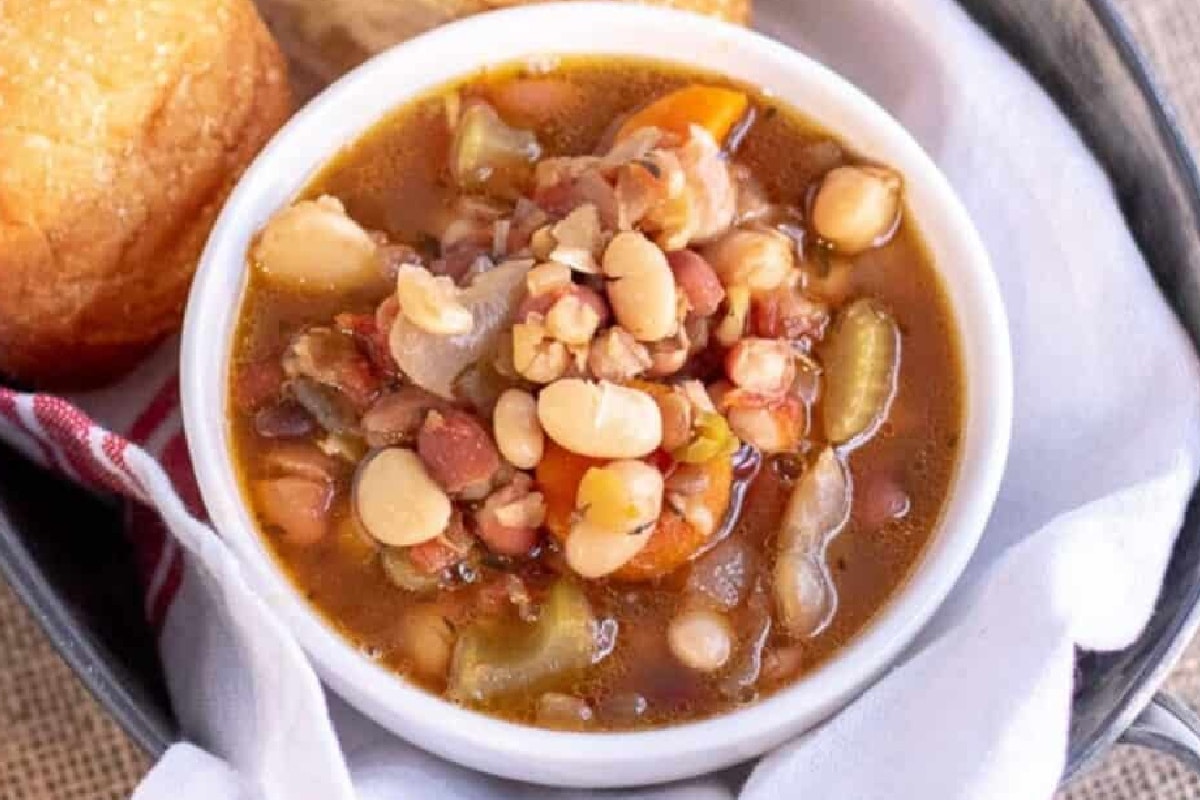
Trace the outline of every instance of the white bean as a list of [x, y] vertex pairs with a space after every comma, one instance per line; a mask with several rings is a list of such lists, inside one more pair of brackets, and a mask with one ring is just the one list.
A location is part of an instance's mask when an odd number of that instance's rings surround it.
[[568, 566], [584, 579], [597, 579], [615, 572], [636, 556], [647, 544], [650, 537], [649, 531], [636, 534], [621, 533], [592, 524], [585, 519], [577, 522], [573, 525], [565, 543], [564, 553]]
[[658, 341], [673, 334], [677, 326], [676, 315], [676, 297], [674, 277], [664, 253], [640, 232], [626, 231], [616, 235], [605, 250], [603, 261], [603, 274], [610, 279], [607, 289], [608, 297], [617, 321], [637, 339], [644, 342]]
[[733, 650], [732, 632], [728, 621], [722, 614], [704, 609], [693, 609], [682, 612], [672, 619], [667, 630], [668, 644], [673, 655], [688, 668], [703, 672], [714, 672], [726, 664]]
[[447, 495], [430, 476], [418, 455], [410, 449], [394, 447], [381, 450], [361, 465], [354, 486], [354, 503], [360, 522], [371, 536], [382, 543], [396, 547], [412, 546], [435, 538], [446, 528], [451, 516], [452, 506]]
[[648, 454], [658, 447], [662, 439], [662, 424], [657, 405], [651, 396], [638, 390], [605, 382], [594, 383], [576, 378], [557, 380], [542, 390], [538, 397], [538, 417], [546, 434], [559, 445], [575, 453], [596, 458], [638, 458]]
[[606, 465], [589, 469], [580, 483], [576, 498], [576, 510], [591, 524], [616, 533], [630, 535], [656, 522], [662, 510], [664, 490], [664, 477], [656, 468], [638, 460], [617, 460]]
[[813, 226], [817, 233], [840, 252], [852, 255], [881, 244], [895, 227], [900, 210], [901, 180], [898, 174], [886, 168], [866, 166], [842, 166], [831, 171], [825, 176], [815, 198], [812, 211]]
[[537, 415], [537, 403], [531, 394], [520, 389], [512, 388], [505, 391], [498, 400], [493, 414], [493, 430], [499, 450], [507, 461], [520, 469], [532, 469], [541, 461], [544, 451], [545, 436]]
[[259, 273], [271, 283], [294, 290], [308, 292], [342, 291], [381, 282], [382, 278], [376, 262], [377, 246], [368, 233], [347, 215], [341, 201], [329, 196], [323, 196], [315, 200], [302, 200], [278, 212], [266, 224], [252, 250], [252, 260]]

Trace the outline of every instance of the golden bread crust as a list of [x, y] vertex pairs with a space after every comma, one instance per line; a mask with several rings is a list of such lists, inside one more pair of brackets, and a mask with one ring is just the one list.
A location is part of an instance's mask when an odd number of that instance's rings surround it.
[[121, 373], [178, 326], [195, 263], [220, 206], [242, 170], [290, 113], [291, 102], [283, 58], [249, 0], [105, 0], [41, 0], [9, 7], [0, 36], [0, 176], [0, 372], [43, 388], [77, 388], [95, 385]]

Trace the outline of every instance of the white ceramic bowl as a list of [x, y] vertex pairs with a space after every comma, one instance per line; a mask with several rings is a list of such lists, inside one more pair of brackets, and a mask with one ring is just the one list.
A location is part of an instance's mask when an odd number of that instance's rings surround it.
[[[182, 395], [187, 437], [206, 506], [215, 525], [240, 558], [250, 581], [292, 630], [327, 684], [376, 721], [421, 747], [462, 764], [507, 777], [549, 784], [593, 787], [622, 786], [665, 781], [713, 770], [756, 756], [823, 720], [863, 690], [916, 634], [950, 590], [975, 547], [994, 501], [1006, 456], [1011, 420], [1011, 358], [1005, 318], [989, 261], [969, 218], [938, 169], [898, 123], [850, 84], [817, 63], [763, 36], [693, 15], [621, 4], [576, 3], [507, 9], [449, 25], [386, 52], [343, 78], [311, 103], [281, 131], [244, 176], [218, 220], [200, 264], [187, 311], [182, 354]], [[761, 88], [833, 131], [858, 151], [895, 167], [906, 176], [909, 206], [926, 239], [947, 288], [961, 336], [967, 390], [962, 459], [942, 521], [911, 580], [863, 632], [823, 667], [771, 698], [717, 718], [647, 732], [590, 734], [555, 732], [503, 722], [454, 706], [411, 686], [358, 652], [321, 619], [275, 564], [246, 511], [231, 465], [226, 386], [233, 332], [245, 281], [245, 255], [252, 236], [276, 210], [287, 204], [321, 166], [385, 114], [414, 96], [483, 67], [532, 56], [573, 53], [616, 54], [662, 59], [714, 71]]]

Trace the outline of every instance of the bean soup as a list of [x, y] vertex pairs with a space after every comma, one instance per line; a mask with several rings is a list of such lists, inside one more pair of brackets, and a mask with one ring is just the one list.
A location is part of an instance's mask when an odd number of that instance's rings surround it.
[[958, 459], [963, 380], [953, 322], [935, 268], [905, 207], [903, 175], [854, 154], [829, 133], [749, 87], [652, 61], [584, 58], [490, 70], [407, 103], [332, 160], [298, 200], [270, 219], [253, 244], [230, 377], [232, 438], [246, 500], [282, 568], [313, 605], [367, 656], [450, 701], [519, 722], [575, 731], [636, 729], [705, 718], [757, 700], [802, 678], [864, 629], [915, 568], [940, 516]]

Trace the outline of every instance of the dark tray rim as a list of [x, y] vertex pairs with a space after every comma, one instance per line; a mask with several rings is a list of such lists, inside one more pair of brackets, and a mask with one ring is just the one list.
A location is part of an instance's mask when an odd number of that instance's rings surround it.
[[55, 649], [90, 693], [125, 732], [146, 753], [156, 758], [178, 739], [178, 735], [160, 713], [144, 705], [114, 668], [114, 657], [93, 637], [80, 627], [59, 593], [54, 590], [27, 552], [18, 545], [19, 540], [8, 518], [0, 512], [0, 572], [49, 639]]
[[[1177, 621], [1171, 635], [1159, 637], [1151, 649], [1152, 657], [1143, 660], [1136, 676], [1128, 681], [1128, 689], [1105, 717], [1100, 733], [1085, 746], [1075, 751], [1066, 766], [1062, 780], [1066, 783], [1120, 740], [1153, 698], [1174, 668], [1200, 627], [1200, 582], [1194, 581], [1187, 588], [1184, 603], [1190, 610], [1184, 618]], [[1193, 220], [1200, 224], [1200, 162], [1188, 144], [1172, 102], [1159, 82], [1145, 52], [1138, 46], [1132, 29], [1111, 0], [1088, 0], [1089, 4], [1139, 90], [1147, 99], [1156, 127], [1178, 173], [1186, 185], [1188, 206]], [[1195, 490], [1190, 501], [1188, 516], [1194, 514], [1200, 502], [1200, 490]], [[1189, 525], [1184, 521], [1179, 535], [1186, 535]]]

